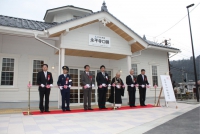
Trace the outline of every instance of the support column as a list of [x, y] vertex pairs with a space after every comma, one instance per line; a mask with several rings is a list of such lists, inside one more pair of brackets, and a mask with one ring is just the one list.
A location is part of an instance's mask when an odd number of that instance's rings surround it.
[[132, 68], [131, 63], [131, 56], [127, 56], [126, 59], [127, 59], [127, 63], [128, 75], [131, 68]]
[[[63, 48], [61, 48], [61, 69], [63, 65], [64, 67], [65, 63], [65, 49]], [[62, 73], [62, 68], [61, 71], [60, 73]]]
[[[65, 50], [66, 49], [62, 48], [60, 50], [60, 73], [58, 74], [62, 74], [62, 66], [66, 65], [65, 64]], [[61, 99], [61, 95], [59, 89], [58, 92], [59, 90], [58, 95], [58, 108], [61, 108], [61, 101], [62, 103]]]

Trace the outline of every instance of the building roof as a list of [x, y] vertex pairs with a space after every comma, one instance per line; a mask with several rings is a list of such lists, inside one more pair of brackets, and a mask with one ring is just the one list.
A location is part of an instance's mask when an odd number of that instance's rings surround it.
[[62, 9], [60, 8], [65, 8], [69, 7], [79, 9], [88, 11], [92, 13], [93, 13], [93, 11], [89, 9], [79, 8], [81, 7], [76, 7], [72, 5], [66, 5], [68, 6], [56, 7], [58, 8], [49, 9], [47, 10], [43, 19], [44, 21], [45, 19], [45, 18], [48, 12], [53, 10]]
[[97, 14], [102, 12], [106, 12], [107, 13], [113, 17], [118, 21], [121, 23], [135, 34], [150, 45], [153, 46], [165, 48], [176, 50], [180, 50], [179, 49], [168, 46], [163, 45], [152, 41], [150, 41], [145, 38], [143, 38], [126, 25], [113, 15], [110, 12], [106, 11], [100, 11], [96, 12], [93, 12], [89, 14], [82, 17], [79, 17], [64, 21], [59, 23], [57, 22], [50, 23], [39, 21], [25, 19], [12, 17], [0, 15], [0, 26], [5, 26], [19, 28], [33, 30], [43, 31], [44, 30], [66, 23], [79, 19], [89, 16]]
[[177, 50], [178, 50], [180, 49], [176, 48], [164, 45], [160, 43], [155, 43], [157, 42], [150, 41], [146, 39], [145, 41], [150, 45], [153, 46], [165, 48]]
[[30, 20], [21, 18], [17, 18], [13, 17], [0, 15], [0, 26], [4, 26], [18, 28], [33, 30], [43, 31], [44, 30], [54, 26], [58, 24], [54, 22], [55, 23], [48, 23], [40, 21]]

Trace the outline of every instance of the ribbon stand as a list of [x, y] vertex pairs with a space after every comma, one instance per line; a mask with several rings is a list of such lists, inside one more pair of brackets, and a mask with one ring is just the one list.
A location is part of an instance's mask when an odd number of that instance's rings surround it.
[[32, 115], [30, 111], [30, 89], [32, 85], [31, 84], [29, 80], [28, 89], [29, 89], [28, 92], [28, 110], [26, 114], [27, 115]]

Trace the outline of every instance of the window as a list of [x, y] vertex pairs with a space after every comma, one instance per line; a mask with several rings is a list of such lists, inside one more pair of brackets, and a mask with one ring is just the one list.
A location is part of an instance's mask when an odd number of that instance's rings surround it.
[[157, 66], [152, 66], [152, 78], [153, 86], [156, 85], [158, 86], [158, 79]]
[[33, 60], [33, 68], [32, 81], [32, 85], [37, 85], [37, 75], [39, 71], [42, 71], [42, 66], [44, 63], [44, 61], [42, 60]]
[[15, 62], [13, 58], [3, 58], [2, 61], [1, 77], [1, 85], [13, 85], [14, 81], [14, 62]]
[[72, 82], [72, 86], [81, 86], [79, 85], [78, 84], [78, 69], [69, 69], [69, 74], [71, 78]]
[[133, 64], [131, 65], [133, 70], [134, 70], [134, 74], [133, 74], [136, 78], [138, 76], [137, 65], [138, 64]]

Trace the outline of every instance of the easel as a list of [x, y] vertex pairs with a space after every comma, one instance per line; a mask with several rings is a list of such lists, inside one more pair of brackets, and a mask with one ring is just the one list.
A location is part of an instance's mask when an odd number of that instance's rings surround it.
[[[155, 107], [160, 107], [160, 100], [163, 88], [162, 86], [160, 92], [157, 103], [156, 102]], [[168, 103], [169, 102], [165, 101], [165, 106], [168, 107]], [[178, 107], [176, 101], [175, 100], [176, 108], [177, 110]]]

